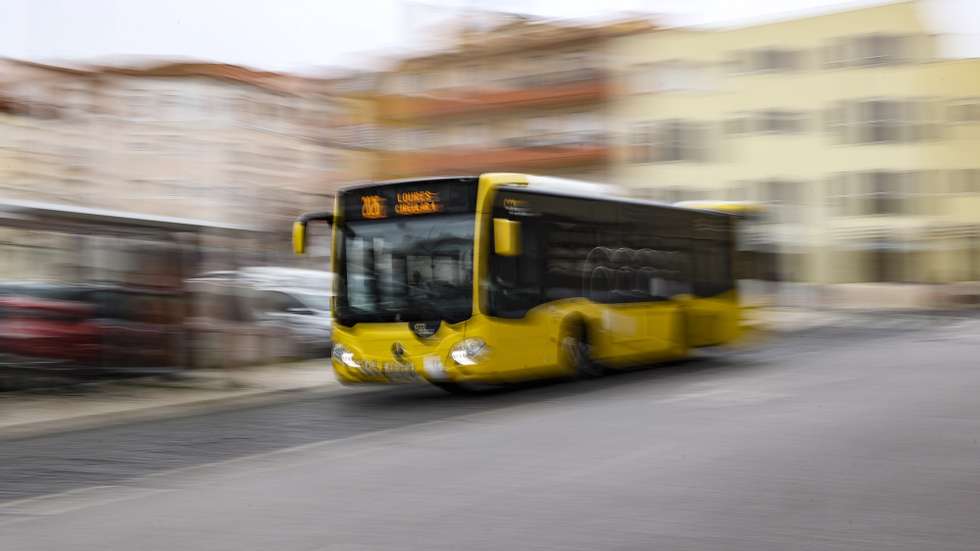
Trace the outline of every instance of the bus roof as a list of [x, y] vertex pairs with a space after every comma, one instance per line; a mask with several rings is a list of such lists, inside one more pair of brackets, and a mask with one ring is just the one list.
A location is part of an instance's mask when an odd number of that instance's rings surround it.
[[[360, 183], [345, 187], [342, 191], [353, 190], [366, 187], [433, 182], [459, 181], [474, 182], [483, 177], [488, 177], [505, 185], [508, 178], [520, 177], [526, 180], [513, 182], [513, 189], [520, 189], [562, 196], [590, 198], [599, 200], [656, 206], [667, 208], [685, 210], [697, 210], [732, 215], [743, 214], [748, 211], [737, 211], [732, 209], [710, 208], [706, 206], [709, 202], [696, 202], [670, 203], [628, 196], [622, 193], [622, 188], [609, 184], [566, 178], [518, 173], [484, 173], [480, 175], [437, 176], [399, 179]], [[724, 202], [710, 202], [714, 205], [719, 205]]]
[[[515, 186], [515, 189], [524, 189], [553, 195], [586, 198], [623, 203], [655, 206], [665, 208], [681, 210], [705, 210], [692, 207], [625, 195], [620, 187], [608, 184], [573, 179], [545, 176], [527, 175], [527, 186]], [[734, 214], [726, 211], [714, 211], [715, 214]]]
[[738, 215], [748, 215], [762, 212], [766, 209], [763, 204], [749, 201], [722, 201], [700, 200], [698, 201], [686, 201], [675, 203], [676, 206], [684, 208], [722, 212]]

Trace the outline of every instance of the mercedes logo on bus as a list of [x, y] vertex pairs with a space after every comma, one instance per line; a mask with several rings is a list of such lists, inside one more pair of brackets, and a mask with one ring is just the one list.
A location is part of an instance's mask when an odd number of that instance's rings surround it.
[[396, 360], [401, 361], [404, 359], [405, 352], [404, 348], [402, 344], [395, 342], [391, 347], [391, 351], [393, 355]]
[[441, 321], [437, 320], [436, 321], [426, 322], [425, 321], [419, 322], [415, 322], [410, 324], [411, 329], [416, 336], [423, 339], [426, 339], [433, 336], [440, 327]]

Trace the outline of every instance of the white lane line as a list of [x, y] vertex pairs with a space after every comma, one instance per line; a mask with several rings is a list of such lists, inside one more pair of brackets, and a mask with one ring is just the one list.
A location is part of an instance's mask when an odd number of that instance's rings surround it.
[[12, 515], [11, 518], [0, 521], [0, 525], [39, 517], [57, 515], [81, 509], [159, 494], [174, 491], [168, 489], [115, 485], [106, 485], [73, 489], [64, 492], [6, 502], [0, 505], [0, 515]]

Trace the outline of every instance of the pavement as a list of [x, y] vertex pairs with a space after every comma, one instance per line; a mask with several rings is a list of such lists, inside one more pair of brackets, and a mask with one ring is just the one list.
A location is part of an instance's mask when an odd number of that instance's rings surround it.
[[976, 550], [980, 535], [980, 368], [980, 323], [974, 318], [949, 316], [912, 324], [817, 324], [744, 349], [705, 354], [696, 359], [587, 381], [539, 384], [471, 397], [452, 396], [426, 386], [337, 388], [284, 401], [9, 440], [0, 445], [0, 549], [33, 550], [359, 550], [391, 549], [676, 550]]
[[329, 365], [328, 358], [307, 361], [227, 370], [194, 370], [172, 377], [146, 377], [98, 382], [25, 391], [0, 393], [0, 439], [16, 438], [69, 430], [79, 430], [98, 426], [208, 412], [230, 407], [239, 407], [293, 399], [302, 394], [318, 392], [337, 384]]

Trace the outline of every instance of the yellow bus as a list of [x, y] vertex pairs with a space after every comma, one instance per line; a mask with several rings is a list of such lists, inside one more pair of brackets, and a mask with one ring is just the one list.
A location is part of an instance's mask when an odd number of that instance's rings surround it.
[[684, 357], [692, 348], [729, 343], [738, 337], [740, 313], [734, 275], [734, 215], [717, 210], [679, 207], [615, 196], [612, 189], [598, 184], [520, 174], [492, 173], [474, 177], [452, 177], [394, 181], [347, 188], [338, 193], [332, 213], [308, 213], [293, 224], [293, 249], [300, 255], [307, 248], [307, 225], [317, 221], [333, 224], [331, 263], [334, 277], [332, 366], [343, 383], [429, 382], [452, 392], [483, 383], [496, 384], [559, 376], [592, 377], [607, 370]]

